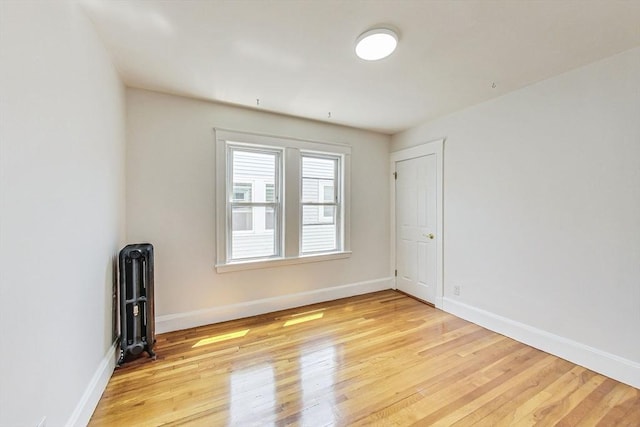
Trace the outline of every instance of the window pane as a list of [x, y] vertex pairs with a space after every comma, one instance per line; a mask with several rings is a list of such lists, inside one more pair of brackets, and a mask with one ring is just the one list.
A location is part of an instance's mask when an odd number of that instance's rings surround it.
[[233, 191], [232, 200], [235, 202], [247, 202], [251, 201], [252, 189], [252, 183], [234, 183], [233, 187]]
[[265, 191], [265, 201], [268, 202], [275, 202], [275, 188], [274, 184], [266, 184]]
[[265, 203], [275, 203], [278, 198], [277, 191], [279, 187], [277, 183], [280, 158], [279, 151], [234, 147], [229, 152], [231, 159], [232, 172], [230, 179], [232, 185], [231, 192], [231, 208], [230, 253], [226, 255], [229, 260], [236, 260], [252, 258], [265, 258], [279, 255], [279, 237], [275, 233], [276, 229], [280, 231], [275, 213], [277, 210], [275, 206], [264, 206]]
[[319, 179], [313, 178], [303, 178], [302, 187], [302, 202], [309, 203], [335, 202], [335, 193], [334, 180]]
[[[336, 243], [336, 232], [337, 232], [335, 220], [335, 207], [319, 206], [303, 206], [303, 220], [301, 242], [302, 240], [302, 252], [305, 253], [323, 251], [332, 251], [337, 250]], [[324, 208], [331, 208], [331, 223], [324, 223], [326, 217], [322, 219], [320, 213], [324, 213]]]
[[[234, 206], [232, 209], [232, 236], [231, 255], [232, 259], [238, 259], [262, 257], [268, 257], [276, 255], [276, 242], [274, 229], [273, 225], [274, 211], [272, 207], [257, 206], [249, 207], [240, 207]], [[269, 218], [271, 218], [269, 225]]]
[[311, 157], [303, 156], [302, 159], [302, 172], [303, 177], [308, 178], [326, 179], [333, 180], [335, 176], [336, 159]]
[[302, 159], [302, 202], [315, 202], [334, 201], [335, 193], [335, 182], [334, 182], [337, 163], [337, 159], [331, 159], [308, 157], [304, 156]]
[[335, 206], [325, 206], [319, 208], [323, 210], [322, 211], [321, 215], [323, 222], [333, 223], [334, 222], [335, 214]]
[[269, 207], [265, 208], [265, 229], [268, 230], [272, 230], [274, 229], [275, 221], [275, 212], [273, 208]]
[[335, 224], [335, 218], [336, 206], [315, 206], [304, 205], [303, 208], [303, 215], [302, 217], [303, 225], [310, 225]]
[[334, 202], [334, 194], [335, 194], [333, 182], [327, 183], [329, 182], [324, 182], [322, 183], [321, 184], [321, 192], [322, 198], [321, 196], [322, 201], [327, 202]]
[[[246, 151], [235, 149], [232, 154], [233, 168], [233, 174], [232, 178], [234, 191], [233, 197], [233, 201], [254, 202], [265, 202], [268, 194], [267, 186], [271, 185], [272, 191], [275, 187], [276, 168], [277, 156], [275, 153]], [[240, 189], [252, 186], [253, 191], [249, 190], [248, 194], [245, 192], [247, 198], [240, 200], [236, 198], [236, 187]]]
[[232, 209], [232, 231], [251, 231], [253, 228], [253, 217], [251, 208], [241, 207], [237, 207]]

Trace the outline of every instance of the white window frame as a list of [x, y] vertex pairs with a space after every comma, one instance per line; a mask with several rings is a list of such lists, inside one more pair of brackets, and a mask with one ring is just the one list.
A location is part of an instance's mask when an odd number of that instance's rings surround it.
[[[334, 181], [334, 200], [331, 202], [318, 201], [320, 202], [306, 202], [302, 200], [302, 196], [300, 196], [300, 236], [302, 236], [303, 219], [303, 210], [305, 206], [317, 206], [318, 210], [318, 217], [319, 221], [324, 218], [324, 206], [335, 206], [334, 222], [336, 227], [336, 247], [333, 251], [341, 252], [344, 239], [342, 231], [344, 227], [342, 219], [343, 217], [342, 209], [344, 204], [342, 200], [343, 190], [342, 191], [343, 171], [343, 156], [339, 155], [320, 152], [301, 151], [301, 159], [304, 157], [333, 160], [336, 162], [334, 172], [333, 183]], [[303, 252], [302, 243], [302, 238], [300, 238], [300, 255], [307, 256], [320, 253], [325, 253], [328, 251], [323, 251]], [[319, 188], [318, 195], [318, 200], [324, 200], [324, 191]], [[300, 178], [301, 184], [304, 177], [301, 170]], [[329, 225], [333, 223], [320, 223]]]
[[[282, 257], [282, 229], [281, 231], [283, 205], [282, 190], [282, 150], [278, 148], [245, 144], [232, 142], [226, 143], [226, 160], [227, 164], [226, 183], [226, 220], [227, 224], [225, 234], [227, 246], [226, 251], [226, 263], [245, 262], [253, 260], [275, 259]], [[257, 207], [273, 208], [275, 217], [274, 220], [274, 235], [275, 255], [263, 256], [251, 258], [232, 258], [232, 239], [233, 233], [232, 220], [234, 207], [246, 207], [250, 208]], [[276, 163], [274, 181], [274, 192], [275, 200], [272, 202], [263, 201], [265, 202], [234, 202], [233, 163], [233, 153], [236, 151], [249, 152], [267, 154], [275, 156]], [[255, 232], [255, 215], [253, 210], [252, 215], [251, 230], [236, 230], [236, 234], [242, 234], [249, 235]], [[251, 188], [252, 199], [256, 198], [256, 186], [254, 181], [250, 182]]]
[[[218, 273], [250, 269], [263, 268], [344, 258], [351, 256], [350, 243], [350, 168], [351, 146], [344, 144], [314, 141], [214, 128], [216, 165], [215, 178], [216, 200], [215, 217], [215, 236], [216, 247], [215, 268]], [[281, 188], [279, 193], [282, 199], [281, 220], [281, 231], [282, 244], [279, 258], [253, 259], [233, 261], [228, 260], [229, 246], [230, 240], [228, 234], [230, 227], [229, 213], [227, 209], [228, 191], [228, 174], [229, 168], [227, 150], [230, 145], [245, 145], [253, 147], [277, 148], [282, 150]], [[302, 156], [304, 152], [320, 155], [340, 156], [341, 162], [340, 193], [342, 197], [341, 220], [342, 225], [340, 238], [342, 245], [337, 251], [305, 254], [300, 253], [301, 229], [301, 172]], [[278, 219], [274, 225], [278, 227]]]

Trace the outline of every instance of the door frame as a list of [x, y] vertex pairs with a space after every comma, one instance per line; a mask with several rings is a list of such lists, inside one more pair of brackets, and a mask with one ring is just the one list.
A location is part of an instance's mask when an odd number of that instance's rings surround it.
[[436, 155], [436, 189], [437, 193], [436, 198], [436, 237], [436, 293], [435, 304], [436, 308], [443, 309], [443, 303], [444, 290], [443, 281], [443, 243], [444, 239], [443, 230], [443, 190], [444, 186], [443, 179], [443, 170], [444, 138], [417, 145], [410, 148], [404, 149], [390, 153], [390, 240], [391, 244], [390, 257], [390, 275], [393, 280], [393, 289], [397, 289], [395, 273], [396, 265], [396, 198], [395, 179], [396, 163], [401, 161], [408, 160], [428, 155]]

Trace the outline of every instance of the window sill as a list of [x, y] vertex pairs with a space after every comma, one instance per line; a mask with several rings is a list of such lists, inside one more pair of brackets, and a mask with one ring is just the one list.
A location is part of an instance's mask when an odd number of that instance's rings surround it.
[[246, 270], [269, 268], [290, 265], [325, 261], [348, 258], [352, 255], [352, 251], [343, 251], [313, 255], [306, 255], [290, 258], [283, 258], [263, 260], [236, 262], [225, 264], [216, 264], [215, 267], [218, 273]]

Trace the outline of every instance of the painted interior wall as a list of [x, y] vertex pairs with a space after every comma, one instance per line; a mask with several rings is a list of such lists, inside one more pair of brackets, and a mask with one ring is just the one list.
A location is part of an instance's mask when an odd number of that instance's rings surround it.
[[[515, 321], [623, 359], [638, 375], [640, 364], [640, 154], [640, 47], [533, 85], [435, 121], [426, 123], [393, 136], [391, 150], [395, 151], [445, 136], [444, 173], [444, 255], [445, 299]], [[461, 286], [460, 296], [454, 296], [453, 286]]]
[[0, 6], [0, 337], [2, 351], [0, 367], [0, 425], [34, 427], [46, 416], [48, 426], [60, 426], [77, 421], [80, 426], [88, 420], [81, 404], [98, 368], [108, 355], [113, 339], [112, 316], [113, 258], [124, 241], [125, 223], [125, 163], [124, 88], [92, 26], [75, 4], [64, 1], [50, 2], [1, 1]]
[[[276, 309], [283, 305], [297, 305], [307, 303], [314, 298], [335, 297], [336, 292], [322, 293], [334, 287], [355, 284], [349, 292], [364, 292], [391, 287], [389, 264], [389, 219], [388, 158], [389, 136], [333, 125], [136, 89], [127, 89], [127, 238], [130, 243], [148, 241], [155, 246], [156, 315], [158, 330], [163, 331]], [[262, 269], [219, 273], [215, 272], [215, 157], [213, 127], [311, 140], [349, 144], [352, 148], [351, 163], [351, 248], [353, 253], [351, 258]], [[185, 322], [178, 324], [169, 321], [173, 316], [184, 317]]]

